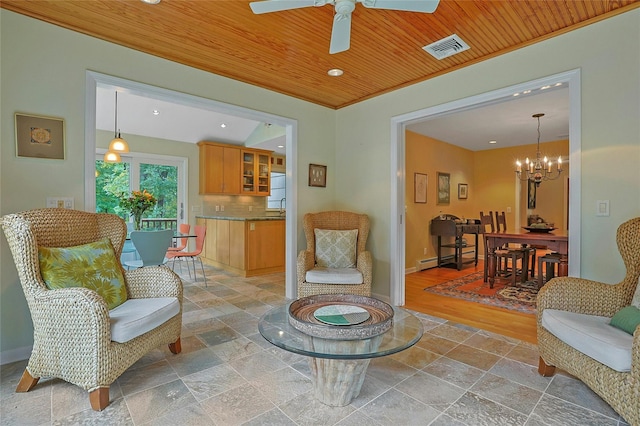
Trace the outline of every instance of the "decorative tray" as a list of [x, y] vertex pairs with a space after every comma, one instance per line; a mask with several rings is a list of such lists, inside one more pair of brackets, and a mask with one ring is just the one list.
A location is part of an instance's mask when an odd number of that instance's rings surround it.
[[348, 340], [365, 339], [379, 335], [390, 329], [393, 324], [393, 308], [385, 302], [370, 297], [354, 295], [330, 295], [326, 294], [306, 297], [293, 301], [288, 308], [289, 318], [289, 323], [298, 330], [311, 336], [329, 339]]
[[553, 227], [543, 228], [537, 227], [533, 227], [528, 226], [522, 228], [533, 233], [548, 233], [558, 228]]

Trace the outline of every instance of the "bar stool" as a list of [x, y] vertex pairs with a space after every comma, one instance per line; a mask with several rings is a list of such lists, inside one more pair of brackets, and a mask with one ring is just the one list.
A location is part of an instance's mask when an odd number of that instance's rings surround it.
[[555, 276], [555, 265], [560, 263], [560, 253], [550, 253], [543, 256], [540, 256], [538, 260], [538, 286], [540, 289], [543, 285], [543, 271], [542, 267], [545, 263], [545, 282], [547, 282]]

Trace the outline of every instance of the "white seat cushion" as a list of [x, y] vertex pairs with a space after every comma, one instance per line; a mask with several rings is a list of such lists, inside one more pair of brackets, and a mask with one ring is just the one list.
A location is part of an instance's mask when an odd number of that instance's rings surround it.
[[176, 315], [180, 312], [180, 305], [178, 299], [174, 297], [158, 298], [130, 299], [117, 307], [109, 311], [111, 334], [111, 340], [116, 342], [123, 343], [143, 334], [159, 326]]
[[363, 276], [361, 272], [354, 268], [334, 268], [316, 267], [306, 272], [305, 281], [311, 283], [334, 284], [363, 284]]
[[561, 310], [547, 309], [543, 311], [542, 320], [543, 327], [564, 342], [582, 353], [619, 372], [629, 372], [631, 368], [631, 357], [633, 336], [621, 330], [609, 325], [610, 317], [580, 314]]

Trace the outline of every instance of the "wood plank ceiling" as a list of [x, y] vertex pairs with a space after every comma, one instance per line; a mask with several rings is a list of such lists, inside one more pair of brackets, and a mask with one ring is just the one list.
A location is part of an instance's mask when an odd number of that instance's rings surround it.
[[[433, 14], [367, 9], [359, 3], [353, 13], [350, 50], [332, 55], [328, 53], [334, 12], [332, 5], [256, 15], [250, 9], [248, 0], [162, 0], [159, 4], [150, 5], [138, 0], [2, 0], [0, 7], [72, 30], [186, 65], [336, 109], [467, 66], [638, 7], [638, 0], [596, 0], [542, 1], [538, 0], [494, 1], [442, 0]], [[469, 45], [471, 49], [438, 61], [421, 48], [455, 33]], [[326, 72], [334, 67], [344, 70], [342, 77], [329, 77]]]

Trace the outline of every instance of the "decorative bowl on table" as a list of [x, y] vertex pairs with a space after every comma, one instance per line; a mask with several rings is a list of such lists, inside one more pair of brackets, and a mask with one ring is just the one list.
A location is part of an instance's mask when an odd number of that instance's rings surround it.
[[393, 318], [394, 312], [392, 307], [386, 303], [371, 297], [344, 294], [336, 295], [325, 294], [305, 297], [293, 301], [288, 308], [289, 322], [294, 328], [308, 335], [328, 339], [352, 340], [359, 339], [365, 339], [379, 335], [389, 330], [393, 324]]
[[550, 226], [545, 226], [527, 226], [522, 228], [526, 230], [533, 233], [547, 233], [557, 229], [557, 228]]

